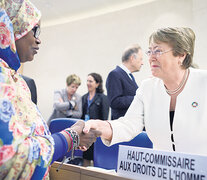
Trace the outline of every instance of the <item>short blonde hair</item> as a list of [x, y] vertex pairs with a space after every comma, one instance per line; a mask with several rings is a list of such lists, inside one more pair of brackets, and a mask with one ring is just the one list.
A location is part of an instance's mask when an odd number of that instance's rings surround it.
[[75, 74], [71, 74], [73, 75], [69, 75], [66, 79], [66, 83], [68, 87], [69, 86], [73, 83], [79, 85], [81, 85], [81, 81], [80, 77]]
[[195, 35], [192, 29], [191, 28], [179, 27], [172, 28], [168, 27], [169, 28], [165, 28], [159, 29], [151, 34], [150, 38], [149, 39], [149, 43], [156, 42], [154, 43], [158, 43], [163, 42], [168, 44], [172, 47], [172, 51], [174, 56], [182, 55], [186, 52], [186, 56], [182, 64], [182, 67], [185, 69], [189, 68], [192, 65], [193, 61], [194, 49], [195, 39]]

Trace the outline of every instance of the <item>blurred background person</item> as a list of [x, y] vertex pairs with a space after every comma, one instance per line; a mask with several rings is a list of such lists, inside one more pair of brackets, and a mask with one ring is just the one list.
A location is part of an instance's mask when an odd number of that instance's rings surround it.
[[136, 44], [125, 49], [122, 56], [122, 64], [110, 72], [108, 76], [106, 81], [107, 97], [108, 97], [111, 109], [111, 119], [117, 119], [120, 117], [124, 116], [126, 112], [134, 98], [136, 91], [138, 88], [138, 86], [132, 73], [135, 72], [139, 71], [141, 67], [143, 64], [143, 54], [140, 46]]
[[81, 118], [82, 114], [82, 100], [80, 95], [76, 93], [76, 92], [78, 88], [81, 84], [81, 81], [78, 75], [72, 74], [73, 75], [69, 75], [66, 79], [66, 88], [59, 90], [55, 91], [54, 94], [54, 99], [53, 112], [49, 119], [48, 124], [49, 124], [52, 119], [59, 118]]
[[[82, 112], [83, 110], [82, 119], [84, 119], [86, 121], [90, 119], [97, 119], [106, 120], [108, 119], [109, 109], [109, 105], [107, 97], [102, 93], [104, 92], [103, 87], [103, 81], [101, 75], [96, 73], [90, 73], [87, 78], [87, 83], [88, 93], [82, 96]], [[93, 165], [92, 164], [91, 160], [93, 160], [93, 144], [88, 150], [83, 153], [84, 163], [85, 166], [89, 165]]]

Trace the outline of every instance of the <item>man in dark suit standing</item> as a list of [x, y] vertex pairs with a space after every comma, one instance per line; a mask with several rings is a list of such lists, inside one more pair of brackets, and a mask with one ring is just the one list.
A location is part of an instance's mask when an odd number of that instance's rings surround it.
[[30, 90], [31, 94], [31, 98], [34, 103], [37, 104], [37, 92], [35, 82], [33, 79], [26, 76], [21, 75], [23, 76], [22, 77], [26, 82]]
[[122, 56], [122, 64], [110, 72], [108, 76], [106, 81], [107, 97], [108, 97], [111, 109], [111, 119], [117, 119], [120, 117], [124, 116], [130, 105], [135, 95], [136, 91], [138, 87], [132, 74], [134, 72], [138, 72], [143, 64], [143, 53], [140, 46], [136, 44], [129, 47], [125, 50]]

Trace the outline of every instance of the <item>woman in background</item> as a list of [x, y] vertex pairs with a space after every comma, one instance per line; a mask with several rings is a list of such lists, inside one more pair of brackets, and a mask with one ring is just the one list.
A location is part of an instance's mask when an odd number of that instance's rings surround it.
[[66, 88], [61, 90], [57, 91], [54, 92], [54, 106], [53, 104], [54, 109], [52, 114], [50, 118], [49, 119], [49, 123], [52, 119], [59, 118], [81, 118], [82, 114], [82, 103], [81, 96], [78, 94], [76, 92], [78, 88], [81, 84], [81, 80], [80, 79], [77, 75], [73, 74], [66, 78]]
[[[103, 84], [102, 78], [99, 74], [95, 73], [90, 73], [87, 78], [87, 81], [88, 93], [83, 96], [82, 99], [82, 110], [83, 114], [82, 115], [82, 119], [84, 119], [86, 121], [90, 119], [97, 119], [106, 120], [108, 119], [109, 109], [109, 103], [107, 98], [106, 95], [103, 94], [103, 87], [102, 82]], [[89, 161], [93, 160], [93, 144], [88, 150], [83, 153], [83, 155], [85, 166], [88, 159]]]

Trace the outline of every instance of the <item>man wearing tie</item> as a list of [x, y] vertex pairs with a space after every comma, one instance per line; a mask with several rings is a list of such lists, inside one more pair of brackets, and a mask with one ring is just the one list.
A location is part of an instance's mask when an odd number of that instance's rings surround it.
[[110, 72], [108, 76], [106, 81], [107, 97], [108, 97], [111, 109], [111, 119], [117, 119], [120, 117], [124, 116], [131, 103], [138, 88], [138, 86], [132, 74], [134, 72], [138, 72], [143, 64], [143, 53], [140, 46], [136, 44], [127, 48], [124, 52], [122, 56], [122, 64]]

